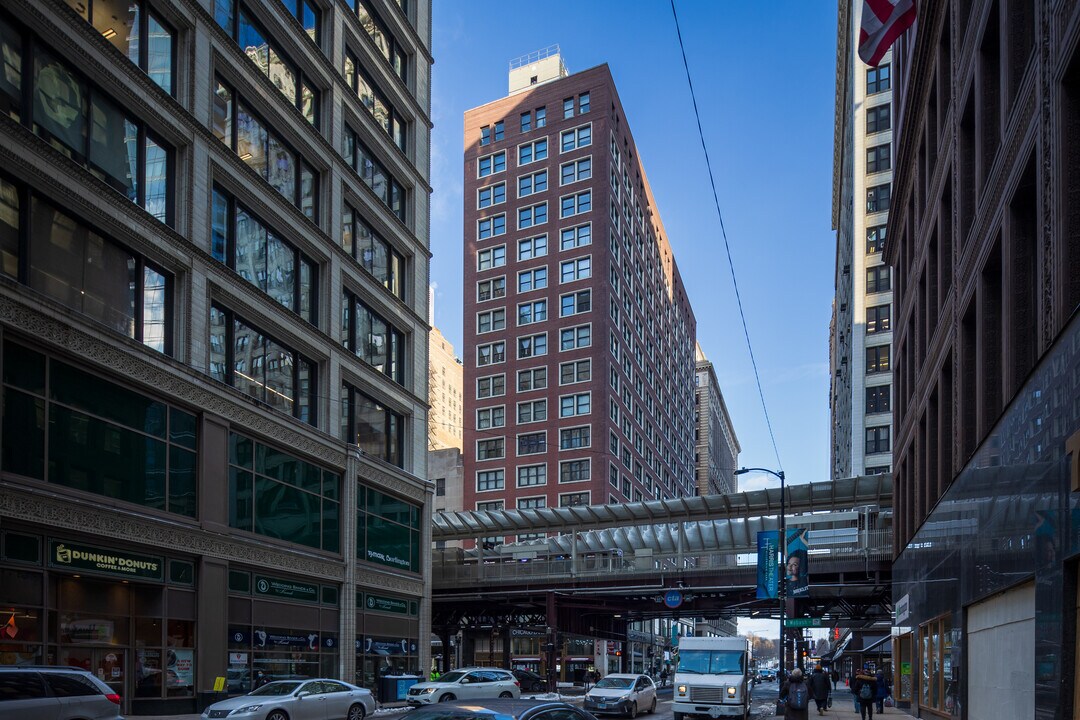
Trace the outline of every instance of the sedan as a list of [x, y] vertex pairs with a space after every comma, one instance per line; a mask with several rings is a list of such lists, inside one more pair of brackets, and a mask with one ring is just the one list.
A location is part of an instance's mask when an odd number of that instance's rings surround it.
[[584, 709], [595, 714], [624, 714], [630, 718], [635, 718], [639, 711], [654, 712], [657, 704], [656, 687], [650, 676], [639, 674], [609, 674], [597, 682], [584, 698]]
[[536, 673], [526, 669], [512, 669], [511, 672], [518, 681], [523, 692], [545, 692], [547, 688], [547, 682], [543, 677]]
[[376, 704], [370, 691], [344, 682], [332, 679], [273, 681], [246, 695], [232, 698], [210, 705], [202, 714], [203, 720], [215, 718], [249, 718], [255, 720], [360, 720], [375, 711]]

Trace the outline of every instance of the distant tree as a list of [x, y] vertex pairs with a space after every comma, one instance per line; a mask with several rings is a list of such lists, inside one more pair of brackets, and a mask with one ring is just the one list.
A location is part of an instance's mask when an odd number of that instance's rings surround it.
[[754, 657], [760, 660], [778, 659], [778, 655], [775, 641], [769, 638], [759, 636], [752, 632], [749, 632], [744, 636], [751, 641]]

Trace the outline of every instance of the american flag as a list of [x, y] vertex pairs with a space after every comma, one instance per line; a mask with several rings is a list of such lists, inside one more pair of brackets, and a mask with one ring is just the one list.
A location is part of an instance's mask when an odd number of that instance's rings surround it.
[[876, 67], [882, 58], [899, 36], [914, 23], [916, 15], [915, 0], [863, 0], [863, 7], [858, 52], [861, 59], [870, 66]]

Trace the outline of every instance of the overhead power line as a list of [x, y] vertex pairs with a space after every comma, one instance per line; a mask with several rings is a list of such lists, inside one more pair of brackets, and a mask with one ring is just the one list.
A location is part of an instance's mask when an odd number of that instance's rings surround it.
[[719, 201], [714, 174], [704, 135], [700, 114], [675, 5], [675, 0], [670, 0], [681, 53], [692, 100], [700, 140], [709, 176], [715, 207], [719, 221], [743, 330], [766, 423], [779, 470], [783, 470], [769, 414], [765, 400], [759, 373], [749, 333], [733, 262], [728, 238]]

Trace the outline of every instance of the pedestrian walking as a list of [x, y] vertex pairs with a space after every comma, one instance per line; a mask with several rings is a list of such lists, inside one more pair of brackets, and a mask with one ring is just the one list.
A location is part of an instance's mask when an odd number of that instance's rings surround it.
[[854, 694], [857, 700], [859, 707], [860, 716], [862, 720], [873, 720], [873, 714], [877, 691], [877, 679], [867, 671], [858, 673], [852, 686]]
[[888, 681], [883, 672], [879, 670], [875, 675], [876, 683], [876, 688], [875, 699], [877, 707], [877, 711], [880, 715], [884, 713], [884, 706], [885, 698], [890, 695], [890, 687]]
[[808, 710], [811, 691], [804, 679], [802, 669], [793, 669], [781, 687], [780, 697], [784, 704], [784, 717], [788, 720], [808, 720]]
[[840, 675], [837, 669], [833, 668], [831, 672], [831, 678], [833, 685], [834, 692], [837, 688], [839, 679], [840, 679]]
[[816, 705], [817, 710], [819, 715], [823, 715], [828, 706], [828, 701], [831, 690], [830, 685], [830, 678], [823, 670], [821, 666], [817, 664], [811, 674], [809, 681], [811, 693]]
[[660, 675], [661, 683], [661, 687], [666, 687], [667, 682], [668, 678], [668, 669], [669, 668], [665, 667], [661, 670]]

